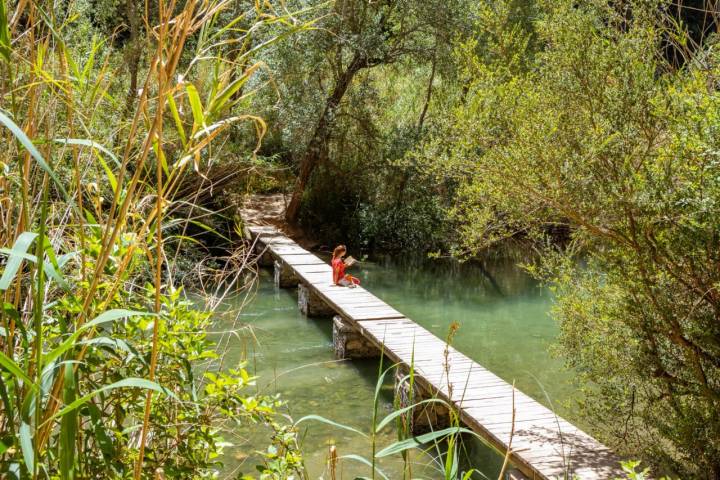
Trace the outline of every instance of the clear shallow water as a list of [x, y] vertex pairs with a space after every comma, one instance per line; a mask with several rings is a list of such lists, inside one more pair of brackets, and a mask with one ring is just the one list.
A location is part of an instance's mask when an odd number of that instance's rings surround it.
[[[548, 398], [557, 412], [576, 421], [563, 406], [573, 395], [569, 374], [546, 352], [558, 329], [548, 315], [550, 296], [509, 259], [488, 260], [481, 265], [462, 265], [452, 262], [411, 259], [393, 259], [389, 257], [363, 263], [352, 270], [370, 291], [440, 337], [445, 338], [452, 321], [459, 322], [460, 328], [452, 342], [455, 347], [534, 398], [549, 406]], [[258, 344], [231, 339], [226, 365], [232, 365], [246, 357], [259, 377], [258, 389], [266, 393], [279, 393], [288, 401], [287, 412], [296, 420], [304, 415], [317, 414], [369, 433], [372, 420], [373, 397], [378, 375], [378, 361], [335, 362], [332, 346], [331, 320], [308, 319], [299, 314], [295, 290], [275, 290], [270, 272], [263, 271], [253, 300], [241, 310], [239, 320], [252, 326]], [[339, 455], [354, 454], [371, 457], [371, 442], [359, 435], [319, 423], [308, 423], [303, 438], [303, 449], [310, 478], [329, 478], [325, 469], [329, 444], [336, 445]], [[252, 428], [233, 432], [238, 438], [227, 438], [237, 445], [227, 449], [228, 474], [239, 469], [249, 473], [258, 459], [253, 449], [267, 444], [267, 431]], [[468, 462], [483, 470], [489, 478], [496, 478], [502, 461], [499, 455], [476, 442], [468, 442]], [[432, 465], [430, 456], [417, 453], [412, 456], [414, 478], [443, 478]], [[380, 461], [380, 466], [390, 479], [402, 478], [402, 462], [398, 457]], [[358, 475], [369, 476], [369, 467], [346, 460], [342, 465], [342, 478], [353, 478]], [[392, 380], [383, 387], [379, 416], [392, 412]], [[396, 432], [387, 429], [378, 436], [380, 449], [396, 440]], [[224, 315], [219, 326], [231, 327], [232, 315]], [[225, 307], [239, 306], [240, 299], [230, 299]]]
[[558, 334], [558, 327], [549, 315], [551, 300], [550, 294], [516, 264], [520, 260], [504, 258], [486, 260], [482, 264], [464, 265], [448, 261], [438, 262], [385, 258], [373, 264], [365, 264], [359, 276], [365, 280], [364, 285], [379, 297], [441, 338], [446, 338], [451, 322], [458, 322], [460, 327], [452, 343], [456, 348], [510, 383], [515, 382], [517, 388], [549, 407], [553, 405], [560, 415], [571, 415], [564, 406], [574, 394], [570, 374], [564, 370], [559, 360], [551, 358], [547, 350]]

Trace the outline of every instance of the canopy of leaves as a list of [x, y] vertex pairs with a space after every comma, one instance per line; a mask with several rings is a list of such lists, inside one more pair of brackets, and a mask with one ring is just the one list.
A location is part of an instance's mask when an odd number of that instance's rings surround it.
[[716, 478], [720, 473], [720, 267], [720, 164], [718, 136], [720, 101], [716, 88], [720, 68], [712, 38], [679, 70], [662, 53], [668, 39], [684, 38], [682, 28], [663, 12], [663, 3], [626, 2], [623, 10], [604, 2], [540, 1], [537, 19], [528, 25], [513, 20], [513, 5], [494, 1], [496, 9], [480, 15], [478, 40], [466, 41], [458, 50], [468, 82], [466, 102], [458, 106], [441, 139], [429, 142], [423, 154], [427, 167], [440, 179], [458, 184], [453, 215], [461, 227], [461, 241], [465, 252], [475, 252], [492, 242], [522, 234], [541, 240], [561, 228], [572, 231], [570, 247], [558, 253], [551, 247], [533, 270], [556, 287], [556, 315], [562, 328], [559, 351], [579, 374], [588, 395], [584, 404], [608, 442], [626, 452], [643, 452], [655, 465], [690, 476]]

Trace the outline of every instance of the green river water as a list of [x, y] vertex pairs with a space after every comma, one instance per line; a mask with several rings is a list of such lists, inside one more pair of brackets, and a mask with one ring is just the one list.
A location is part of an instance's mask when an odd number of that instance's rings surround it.
[[[366, 261], [352, 271], [367, 289], [441, 338], [445, 338], [452, 321], [459, 322], [460, 328], [452, 342], [455, 347], [509, 382], [515, 381], [517, 388], [571, 420], [578, 421], [565, 407], [574, 394], [569, 375], [547, 350], [557, 334], [557, 327], [549, 315], [550, 295], [517, 266], [518, 259], [498, 258], [473, 265], [444, 261], [382, 258], [376, 261]], [[277, 290], [273, 284], [271, 271], [264, 270], [253, 298], [241, 308], [239, 320], [251, 326], [258, 342], [231, 340], [226, 366], [245, 358], [259, 377], [258, 389], [267, 393], [279, 392], [288, 403], [286, 412], [295, 419], [314, 413], [369, 433], [372, 418], [374, 393], [378, 371], [378, 361], [336, 361], [333, 354], [331, 321], [327, 319], [307, 319], [298, 312], [296, 290]], [[370, 458], [372, 444], [362, 436], [323, 424], [309, 422], [303, 430], [303, 449], [310, 478], [329, 478], [325, 469], [329, 445], [335, 445], [339, 455], [355, 454]], [[237, 432], [226, 454], [227, 473], [251, 471], [258, 459], [253, 450], [267, 444], [267, 430], [246, 428]], [[476, 442], [467, 442], [467, 463], [482, 470], [488, 478], [496, 478], [502, 461], [498, 454]], [[417, 453], [412, 456], [414, 478], [442, 478], [430, 455]], [[351, 479], [357, 476], [369, 476], [369, 467], [348, 460], [341, 462], [342, 478]], [[390, 479], [402, 478], [402, 461], [398, 458], [385, 458], [378, 464]], [[392, 411], [392, 380], [383, 386], [380, 410], [381, 417]], [[388, 428], [377, 437], [380, 449], [396, 440], [396, 433]], [[227, 305], [239, 309], [241, 299], [229, 299]]]

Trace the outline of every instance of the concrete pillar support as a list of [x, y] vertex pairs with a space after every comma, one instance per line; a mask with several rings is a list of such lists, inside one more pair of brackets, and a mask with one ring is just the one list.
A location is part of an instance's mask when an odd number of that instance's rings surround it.
[[302, 283], [298, 283], [298, 306], [301, 312], [306, 316], [320, 318], [331, 317], [335, 315], [335, 310], [328, 305], [321, 297], [310, 288]]
[[[445, 428], [450, 427], [450, 413], [448, 409], [444, 404], [433, 402], [428, 402], [415, 407], [402, 416], [403, 420], [408, 427], [409, 432], [414, 435], [418, 435]], [[408, 375], [408, 371], [402, 368], [398, 368], [396, 372], [395, 381], [395, 393], [398, 397], [401, 409], [418, 403], [427, 399], [432, 398], [427, 392], [416, 383], [414, 383], [411, 395], [410, 382]]]
[[275, 261], [273, 256], [270, 251], [263, 246], [258, 246], [256, 250], [260, 256], [259, 255], [258, 262], [258, 266], [266, 267], [273, 266]]
[[380, 350], [359, 332], [340, 316], [336, 315], [333, 319], [333, 340], [336, 358], [341, 359], [366, 358], [375, 358], [380, 356]]
[[274, 265], [274, 278], [276, 287], [283, 288], [290, 288], [298, 286], [299, 281], [292, 270], [288, 265], [283, 262], [275, 260]]

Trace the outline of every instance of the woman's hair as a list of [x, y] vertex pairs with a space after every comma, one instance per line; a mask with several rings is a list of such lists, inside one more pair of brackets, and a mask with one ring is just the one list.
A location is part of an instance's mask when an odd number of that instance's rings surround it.
[[333, 254], [333, 259], [338, 258], [341, 254], [341, 253], [346, 251], [346, 249], [345, 245], [339, 245], [334, 249]]

